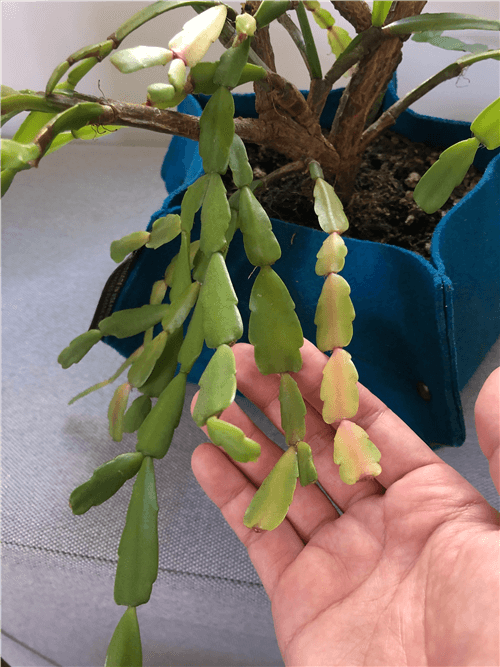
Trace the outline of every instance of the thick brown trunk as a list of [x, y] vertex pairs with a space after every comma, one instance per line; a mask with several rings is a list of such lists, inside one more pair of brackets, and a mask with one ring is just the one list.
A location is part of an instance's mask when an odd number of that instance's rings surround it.
[[[355, 181], [362, 155], [360, 149], [361, 138], [370, 112], [380, 95], [385, 89], [402, 58], [401, 52], [404, 40], [400, 37], [392, 37], [383, 41], [378, 48], [361, 60], [344, 93], [329, 137], [339, 156], [339, 170], [336, 176], [335, 185], [336, 191], [343, 203], [347, 204], [353, 194]], [[418, 14], [422, 11], [425, 2], [397, 2], [387, 20], [392, 21]]]
[[357, 0], [341, 1], [332, 0], [332, 3], [337, 11], [353, 26], [357, 33], [362, 32], [370, 28], [372, 24], [371, 19], [371, 11], [369, 6], [366, 2]]

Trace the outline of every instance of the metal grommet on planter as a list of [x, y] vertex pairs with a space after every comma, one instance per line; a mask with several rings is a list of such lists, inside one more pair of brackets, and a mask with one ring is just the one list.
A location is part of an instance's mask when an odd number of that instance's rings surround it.
[[431, 399], [431, 394], [429, 389], [427, 385], [422, 382], [418, 382], [417, 385], [417, 390], [421, 398], [422, 398], [426, 401], [430, 401]]

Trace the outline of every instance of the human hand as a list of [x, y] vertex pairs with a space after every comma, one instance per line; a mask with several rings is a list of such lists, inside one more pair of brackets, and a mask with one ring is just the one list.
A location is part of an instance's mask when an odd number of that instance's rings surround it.
[[[360, 384], [360, 407], [354, 421], [363, 428], [382, 453], [382, 474], [350, 486], [341, 481], [332, 451], [335, 424], [327, 425], [321, 417], [320, 383], [327, 357], [307, 340], [302, 348], [303, 368], [294, 375], [306, 404], [306, 440], [312, 448], [319, 483], [344, 513], [340, 515], [317, 485], [297, 486], [286, 520], [274, 531], [257, 533], [243, 525], [243, 516], [255, 492], [283, 451], [260, 431], [234, 402], [220, 417], [242, 428], [246, 435], [261, 444], [262, 452], [257, 462], [235, 463], [218, 447], [209, 443], [201, 444], [192, 455], [192, 469], [198, 481], [245, 546], [270, 599], [278, 643], [287, 666], [324, 665], [499, 665], [499, 515], [472, 485], [445, 463], [401, 420]], [[279, 375], [262, 376], [255, 365], [252, 346], [241, 343], [233, 347], [236, 359], [238, 388], [280, 429]], [[476, 424], [480, 447], [488, 459], [494, 483], [499, 490], [500, 404], [500, 367], [484, 384], [476, 403]]]

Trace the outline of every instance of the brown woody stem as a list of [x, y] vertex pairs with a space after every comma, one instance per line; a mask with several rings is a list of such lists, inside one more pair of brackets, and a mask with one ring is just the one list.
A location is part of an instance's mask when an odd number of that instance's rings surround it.
[[342, 16], [353, 25], [357, 33], [359, 33], [369, 29], [372, 24], [371, 17], [371, 12], [367, 3], [362, 1], [337, 1], [331, 0], [333, 5]]
[[462, 59], [449, 65], [408, 93], [402, 98], [395, 103], [381, 115], [379, 119], [364, 131], [361, 137], [360, 150], [362, 152], [386, 129], [395, 123], [399, 115], [415, 102], [441, 83], [445, 81], [459, 76], [463, 70], [471, 65], [470, 59]]
[[[244, 141], [266, 146], [284, 155], [292, 162], [303, 159], [307, 156], [318, 161], [322, 166], [326, 174], [331, 176], [336, 172], [339, 162], [337, 153], [321, 133], [318, 124], [318, 132], [314, 131], [309, 110], [301, 94], [289, 83], [282, 91], [275, 91], [272, 97], [274, 104], [282, 111], [271, 117], [263, 119], [245, 118], [235, 118], [235, 131]], [[119, 125], [144, 129], [160, 133], [180, 136], [198, 141], [199, 137], [199, 118], [172, 110], [159, 110], [153, 107], [106, 99], [103, 113], [91, 122], [96, 125]], [[50, 96], [50, 103], [61, 109], [66, 109], [84, 101], [103, 103], [100, 98], [79, 94], [54, 94]], [[43, 99], [44, 93], [36, 93]], [[278, 76], [272, 73], [273, 78]]]

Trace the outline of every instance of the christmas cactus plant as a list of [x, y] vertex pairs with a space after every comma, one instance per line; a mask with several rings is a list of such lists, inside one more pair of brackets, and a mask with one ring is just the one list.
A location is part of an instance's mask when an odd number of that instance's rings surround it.
[[[290, 163], [280, 171], [309, 173], [314, 182], [314, 205], [320, 227], [327, 235], [310, 270], [325, 278], [316, 311], [317, 347], [330, 355], [324, 368], [321, 389], [324, 422], [337, 425], [332, 456], [346, 485], [380, 474], [383, 464], [379, 449], [355, 421], [358, 405], [357, 370], [346, 348], [352, 339], [355, 313], [348, 283], [341, 275], [348, 251], [341, 235], [350, 226], [343, 208], [350, 199], [362, 152], [416, 100], [443, 81], [459, 75], [465, 67], [489, 58], [500, 59], [500, 51], [441, 35], [444, 30], [476, 29], [499, 30], [499, 22], [456, 13], [420, 14], [426, 2], [374, 2], [372, 12], [364, 2], [332, 2], [336, 10], [350, 22], [358, 35], [353, 39], [339, 26], [325, 4], [313, 1], [249, 2], [238, 16], [232, 6], [210, 0], [160, 0], [131, 17], [105, 40], [74, 52], [54, 70], [43, 93], [2, 87], [2, 125], [20, 112], [30, 112], [12, 140], [2, 139], [2, 196], [18, 172], [38, 166], [43, 157], [75, 139], [92, 138], [129, 125], [197, 139], [205, 173], [186, 190], [180, 212], [157, 219], [150, 232], [137, 231], [111, 243], [111, 258], [119, 264], [141, 247], [156, 249], [180, 236], [180, 250], [151, 291], [148, 305], [115, 312], [93, 322], [91, 329], [72, 340], [57, 359], [64, 369], [78, 362], [104, 337], [126, 338], [143, 333], [143, 342], [112, 376], [82, 392], [72, 402], [112, 382], [127, 371], [127, 379], [116, 388], [108, 410], [110, 436], [120, 442], [124, 432], [137, 434], [136, 449], [103, 464], [70, 495], [72, 513], [81, 514], [106, 501], [129, 479], [135, 478], [118, 554], [114, 594], [116, 604], [127, 607], [109, 643], [106, 665], [142, 665], [142, 652], [136, 608], [149, 601], [158, 570], [158, 511], [154, 465], [166, 456], [183, 410], [187, 378], [205, 344], [214, 351], [201, 377], [193, 419], [228, 456], [240, 463], [258, 460], [261, 446], [220, 416], [236, 399], [236, 366], [232, 346], [244, 335], [236, 286], [232, 284], [225, 257], [237, 228], [242, 234], [246, 256], [254, 268], [248, 335], [260, 373], [280, 376], [281, 424], [287, 447], [254, 496], [242, 519], [245, 526], [256, 531], [273, 530], [284, 521], [298, 482], [303, 486], [318, 482], [313, 453], [307, 441], [305, 404], [293, 375], [301, 369], [302, 328], [286, 285], [273, 267], [282, 254], [268, 215], [254, 194], [264, 184], [254, 178], [243, 140], [264, 144], [285, 155]], [[415, 188], [415, 201], [428, 213], [438, 210], [464, 177], [480, 145], [492, 150], [500, 146], [500, 102], [497, 98], [471, 124], [472, 137], [445, 150]], [[411, 34], [415, 40], [468, 53], [410, 92], [380, 115], [381, 99], [401, 58], [402, 45]], [[81, 78], [107, 56], [122, 74], [156, 66], [169, 66], [163, 81], [149, 86], [143, 105], [91, 98], [74, 90]], [[300, 52], [312, 79], [307, 99], [275, 71], [268, 26], [273, 20], [282, 23]], [[144, 23], [186, 4], [198, 13], [167, 44], [118, 50], [126, 36]], [[352, 75], [328, 135], [323, 134], [318, 120], [333, 84], [348, 71]], [[259, 117], [253, 120], [234, 119], [233, 89], [253, 81]], [[336, 61], [323, 75], [309, 22], [310, 17], [323, 28]], [[189, 93], [210, 95], [200, 119], [172, 111]], [[217, 62], [203, 61], [212, 43], [219, 39], [227, 49]], [[222, 177], [229, 169], [237, 191], [228, 197]], [[192, 241], [191, 234], [198, 211], [201, 216], [200, 239]]]

